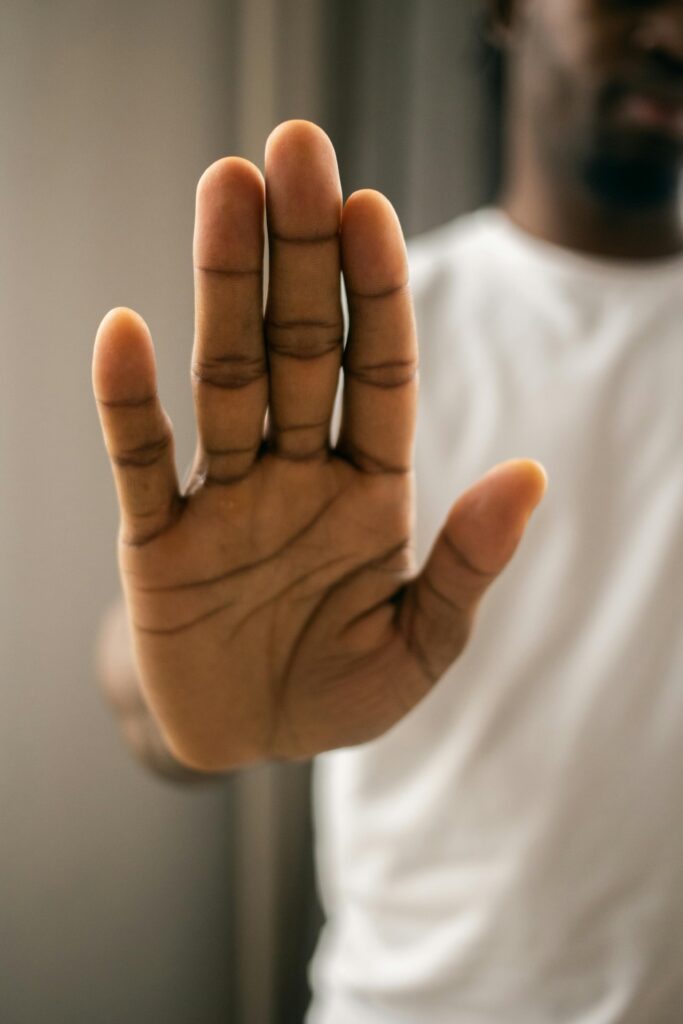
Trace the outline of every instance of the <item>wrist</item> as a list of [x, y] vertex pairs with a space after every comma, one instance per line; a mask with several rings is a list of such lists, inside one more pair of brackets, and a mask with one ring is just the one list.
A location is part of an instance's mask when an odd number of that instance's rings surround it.
[[148, 710], [144, 708], [141, 712], [128, 715], [121, 720], [121, 729], [128, 746], [137, 759], [158, 776], [177, 783], [190, 784], [214, 781], [225, 776], [219, 773], [209, 773], [200, 771], [183, 764], [170, 751], [157, 725]]

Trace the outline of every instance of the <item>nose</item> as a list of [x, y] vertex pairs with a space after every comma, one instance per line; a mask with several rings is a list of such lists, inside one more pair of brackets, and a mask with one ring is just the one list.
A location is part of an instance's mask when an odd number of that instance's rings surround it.
[[643, 14], [634, 34], [634, 43], [645, 52], [656, 53], [677, 63], [683, 63], [683, 0], [668, 0], [668, 2], [652, 6], [650, 10]]

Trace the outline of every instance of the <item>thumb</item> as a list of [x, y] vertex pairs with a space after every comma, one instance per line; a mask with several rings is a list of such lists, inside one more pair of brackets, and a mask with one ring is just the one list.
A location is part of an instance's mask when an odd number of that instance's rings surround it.
[[431, 683], [435, 682], [462, 650], [469, 635], [477, 605], [484, 592], [510, 560], [520, 541], [529, 517], [544, 495], [547, 484], [547, 475], [539, 463], [524, 458], [501, 463], [488, 472], [459, 498], [452, 508], [421, 573], [405, 590], [399, 613], [398, 622], [406, 645], [417, 663], [423, 677]]

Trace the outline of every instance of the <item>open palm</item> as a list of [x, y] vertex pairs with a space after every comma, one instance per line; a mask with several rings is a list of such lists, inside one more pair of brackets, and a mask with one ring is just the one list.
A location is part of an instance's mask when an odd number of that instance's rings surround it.
[[[237, 157], [220, 160], [205, 172], [198, 186], [194, 250], [196, 322], [192, 369], [198, 431], [197, 455], [188, 484], [181, 494], [176, 473], [171, 426], [157, 399], [152, 342], [144, 322], [129, 309], [112, 310], [97, 331], [93, 371], [94, 387], [122, 510], [119, 553], [124, 592], [143, 692], [173, 753], [187, 765], [211, 772], [265, 758], [301, 758], [375, 738], [393, 725], [424, 696], [466, 643], [480, 596], [510, 558], [546, 483], [538, 464], [520, 459], [497, 467], [458, 499], [419, 576], [413, 561], [412, 449], [417, 391], [417, 348], [404, 245], [398, 220], [387, 200], [372, 190], [357, 192], [343, 204], [334, 151], [323, 131], [306, 121], [281, 125], [267, 141], [265, 183], [257, 167]], [[341, 430], [333, 448], [330, 425], [341, 367], [344, 379]], [[264, 205], [269, 241], [268, 298], [263, 312]], [[344, 275], [351, 324], [345, 341], [339, 273]]]

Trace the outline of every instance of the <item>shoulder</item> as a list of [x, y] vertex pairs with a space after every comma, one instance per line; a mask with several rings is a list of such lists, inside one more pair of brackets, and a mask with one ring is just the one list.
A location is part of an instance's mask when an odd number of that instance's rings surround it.
[[469, 273], [476, 272], [489, 253], [497, 230], [498, 212], [491, 208], [483, 208], [454, 219], [408, 240], [407, 245], [411, 287], [414, 298], [418, 303], [423, 295], [432, 293], [442, 285], [451, 287]]

